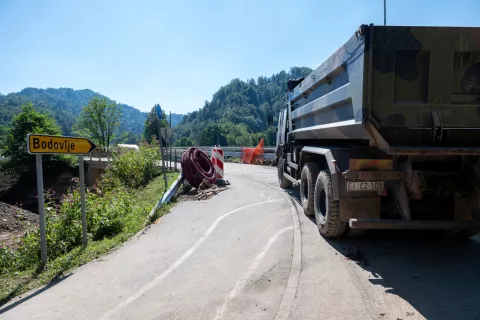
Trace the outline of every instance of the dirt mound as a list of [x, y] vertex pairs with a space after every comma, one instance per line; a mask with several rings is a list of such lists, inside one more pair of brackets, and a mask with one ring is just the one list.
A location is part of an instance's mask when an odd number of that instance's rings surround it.
[[1, 202], [0, 203], [0, 248], [4, 245], [11, 248], [16, 248], [18, 244], [18, 237], [22, 235], [25, 231], [34, 227], [38, 222], [38, 215], [33, 213], [11, 205]]
[[25, 230], [25, 229], [38, 223], [38, 215], [33, 213], [11, 205], [1, 202], [0, 203], [0, 232], [16, 232]]

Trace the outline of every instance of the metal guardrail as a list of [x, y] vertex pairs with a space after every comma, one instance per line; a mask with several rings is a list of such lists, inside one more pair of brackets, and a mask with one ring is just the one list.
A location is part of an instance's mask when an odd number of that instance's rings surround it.
[[[252, 146], [248, 147], [241, 146], [237, 147], [220, 147], [225, 151], [243, 151], [244, 148], [252, 148]], [[267, 146], [269, 147], [264, 147], [265, 154], [266, 153], [274, 153], [275, 147], [273, 146]], [[197, 148], [203, 150], [210, 150], [214, 147], [212, 146], [194, 146]], [[189, 148], [187, 147], [174, 147], [173, 149], [183, 150], [187, 150]]]
[[[222, 148], [224, 152], [224, 156], [225, 158], [232, 157], [242, 158], [243, 156], [243, 148], [245, 147], [222, 147]], [[265, 147], [264, 152], [260, 157], [264, 159], [275, 159], [275, 148], [273, 147]], [[172, 148], [172, 153], [176, 151], [178, 155], [180, 155], [189, 148], [185, 147], [181, 148], [176, 147], [178, 148]], [[195, 147], [207, 153], [207, 155], [210, 155], [213, 147]]]
[[[83, 159], [88, 162], [109, 162], [111, 158], [111, 152], [107, 152], [99, 150], [95, 150]], [[224, 157], [229, 158], [233, 157], [242, 158], [243, 156], [243, 151], [244, 147], [221, 147], [224, 151]], [[168, 148], [166, 152], [166, 156], [170, 159], [174, 160], [176, 154], [178, 161], [183, 153], [189, 148], [187, 147], [176, 147], [174, 148]], [[264, 159], [275, 159], [275, 147], [264, 147], [264, 153], [260, 157]], [[202, 146], [197, 148], [203, 151], [210, 156], [213, 147]]]

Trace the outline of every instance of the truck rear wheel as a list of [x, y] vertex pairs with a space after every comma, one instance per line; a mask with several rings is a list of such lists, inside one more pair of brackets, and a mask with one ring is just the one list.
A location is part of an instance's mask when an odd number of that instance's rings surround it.
[[313, 162], [309, 162], [304, 165], [301, 173], [300, 188], [300, 201], [302, 205], [304, 211], [307, 216], [312, 216], [315, 214], [314, 205], [314, 193], [316, 180], [319, 172], [320, 168], [319, 164]]
[[346, 224], [340, 221], [339, 201], [335, 201], [333, 198], [333, 188], [330, 173], [327, 171], [321, 171], [316, 179], [314, 199], [314, 206], [316, 222], [320, 232], [325, 237], [338, 237], [343, 235], [346, 229]]
[[278, 175], [278, 179], [280, 187], [286, 189], [286, 188], [290, 188], [292, 186], [292, 182], [286, 178], [283, 174], [284, 170], [284, 159], [279, 159], [278, 162], [277, 167]]

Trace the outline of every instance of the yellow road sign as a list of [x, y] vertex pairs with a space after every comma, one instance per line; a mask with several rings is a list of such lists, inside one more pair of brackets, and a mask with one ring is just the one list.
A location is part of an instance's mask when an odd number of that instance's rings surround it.
[[36, 134], [27, 134], [27, 152], [31, 154], [71, 154], [84, 155], [89, 153], [95, 149], [96, 145], [86, 138], [62, 136], [56, 136]]

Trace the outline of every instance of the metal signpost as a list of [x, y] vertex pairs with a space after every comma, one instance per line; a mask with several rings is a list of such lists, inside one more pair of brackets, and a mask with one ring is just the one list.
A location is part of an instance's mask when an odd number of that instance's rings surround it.
[[384, 0], [383, 7], [384, 5], [384, 26], [386, 26], [386, 0]]
[[[171, 171], [172, 169], [172, 147], [173, 143], [172, 140], [172, 136], [170, 133], [169, 141], [170, 145], [169, 160], [169, 167]], [[171, 130], [172, 126], [172, 114], [170, 110], [169, 123], [169, 127]]]
[[[163, 128], [160, 128], [160, 132], [161, 136], [166, 142], [168, 141], [172, 142], [171, 141], [173, 130], [172, 128], [165, 127], [161, 127]], [[165, 150], [166, 148], [165, 153], [167, 153], [168, 152], [168, 148], [166, 145]], [[170, 146], [170, 155], [171, 153], [171, 144]], [[167, 167], [169, 167], [168, 165], [167, 163]], [[171, 160], [170, 158], [169, 160]]]
[[82, 231], [83, 245], [87, 246], [87, 231], [85, 205], [85, 183], [84, 170], [83, 155], [88, 154], [96, 148], [95, 144], [86, 138], [62, 136], [56, 136], [36, 134], [27, 134], [27, 153], [36, 155], [37, 190], [38, 194], [38, 200], [40, 227], [41, 259], [42, 265], [45, 266], [47, 261], [46, 238], [46, 230], [44, 208], [43, 175], [42, 160], [42, 155], [47, 154], [70, 154], [79, 156], [79, 167], [80, 183], [81, 203], [82, 225]]
[[159, 133], [160, 148], [161, 152], [162, 164], [162, 169], [164, 177], [165, 191], [167, 190], [168, 185], [166, 172], [165, 165], [165, 157], [163, 149], [163, 138], [161, 133], [162, 133], [160, 126], [160, 121], [163, 117], [162, 112], [160, 105], [157, 104], [155, 107], [155, 110], [157, 118], [157, 125]]

